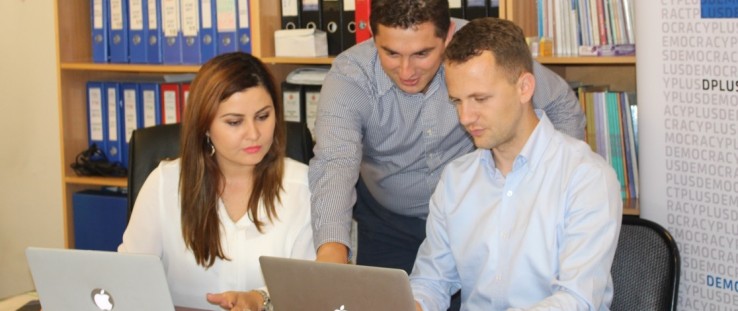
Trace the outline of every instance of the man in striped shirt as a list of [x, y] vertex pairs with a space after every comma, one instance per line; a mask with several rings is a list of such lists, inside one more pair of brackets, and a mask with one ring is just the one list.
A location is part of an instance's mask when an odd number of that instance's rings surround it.
[[[358, 222], [358, 264], [405, 269], [409, 274], [419, 246], [424, 239], [429, 200], [439, 180], [439, 176], [446, 164], [474, 149], [473, 142], [458, 123], [457, 114], [449, 100], [442, 63], [444, 50], [453, 35], [466, 21], [450, 18], [448, 0], [372, 0], [370, 22], [373, 38], [357, 45], [339, 55], [334, 61], [322, 87], [315, 129], [316, 140], [315, 157], [311, 160], [309, 172], [315, 246], [318, 261], [346, 263], [349, 259], [351, 218]], [[533, 97], [534, 107], [544, 111], [558, 130], [580, 139], [584, 137], [585, 118], [578, 101], [566, 82], [553, 72], [536, 62], [532, 68], [538, 84]]]

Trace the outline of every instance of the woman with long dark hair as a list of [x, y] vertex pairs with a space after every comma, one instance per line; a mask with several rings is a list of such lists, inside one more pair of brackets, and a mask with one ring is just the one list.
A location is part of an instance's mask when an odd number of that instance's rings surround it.
[[258, 256], [265, 255], [309, 259], [315, 259], [310, 222], [310, 193], [307, 180], [307, 166], [285, 157], [285, 125], [273, 78], [263, 63], [247, 53], [231, 53], [218, 56], [203, 65], [192, 83], [182, 123], [180, 158], [164, 162], [150, 174], [138, 195], [130, 222], [118, 251], [155, 254], [162, 258], [174, 303], [179, 306], [199, 308], [212, 308], [214, 304], [233, 310], [261, 310], [269, 300], [258, 261]]

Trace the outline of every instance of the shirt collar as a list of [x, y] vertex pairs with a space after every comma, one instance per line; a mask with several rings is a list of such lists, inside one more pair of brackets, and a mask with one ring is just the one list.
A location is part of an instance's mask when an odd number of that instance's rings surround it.
[[495, 178], [497, 177], [498, 169], [497, 171], [496, 166], [493, 160], [492, 153], [490, 149], [476, 149], [481, 153], [480, 158], [481, 166], [483, 167], [487, 170], [487, 174], [492, 177]]
[[516, 158], [513, 169], [518, 169], [527, 163], [532, 170], [540, 163], [551, 140], [552, 140], [555, 129], [543, 110], [535, 109], [535, 112], [539, 119], [539, 122], [524, 146], [520, 153]]
[[[238, 221], [234, 222], [229, 216], [222, 198], [218, 198], [218, 215], [220, 220], [221, 226], [227, 229], [232, 230], [243, 230], [255, 226], [251, 218], [250, 212], [248, 210]], [[259, 201], [259, 211], [260, 219], [267, 224], [269, 220], [265, 221], [265, 208], [262, 201]]]
[[[527, 164], [532, 170], [540, 163], [551, 140], [552, 140], [555, 129], [543, 110], [535, 109], [535, 112], [539, 119], [538, 124], [522, 149], [516, 158], [513, 164], [513, 171], [517, 170]], [[498, 171], [496, 168], [491, 150], [482, 150], [480, 158], [482, 165], [490, 169], [490, 173], [494, 176]]]

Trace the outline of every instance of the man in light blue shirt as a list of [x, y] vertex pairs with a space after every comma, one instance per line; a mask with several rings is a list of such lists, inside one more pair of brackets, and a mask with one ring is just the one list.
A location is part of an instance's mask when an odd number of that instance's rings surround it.
[[509, 21], [487, 18], [473, 21], [457, 32], [445, 51], [446, 81], [449, 97], [457, 112], [461, 124], [470, 135], [478, 149], [453, 161], [445, 167], [429, 205], [425, 240], [419, 249], [411, 277], [411, 283], [419, 311], [447, 310], [450, 295], [461, 289], [461, 310], [608, 310], [614, 293], [610, 271], [617, 243], [622, 214], [620, 188], [613, 169], [585, 143], [556, 131], [545, 112], [534, 108], [531, 102], [536, 85], [531, 58], [521, 29]]

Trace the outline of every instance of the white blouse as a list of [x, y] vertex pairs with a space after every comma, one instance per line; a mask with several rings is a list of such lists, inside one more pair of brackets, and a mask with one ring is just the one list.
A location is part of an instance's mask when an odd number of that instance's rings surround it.
[[[308, 184], [308, 166], [285, 157], [285, 167], [280, 205], [277, 201], [277, 219], [270, 223], [264, 212], [258, 213], [264, 224], [261, 234], [246, 214], [235, 223], [229, 217], [221, 199], [218, 203], [218, 212], [221, 224], [221, 238], [223, 250], [229, 260], [217, 260], [208, 270], [197, 264], [191, 251], [186, 247], [182, 234], [179, 187], [180, 159], [162, 162], [148, 177], [138, 195], [129, 224], [123, 236], [123, 243], [118, 247], [119, 252], [155, 254], [162, 259], [174, 305], [204, 309], [219, 309], [206, 301], [206, 294], [228, 291], [245, 291], [265, 286], [258, 259], [262, 255], [314, 260], [315, 256], [310, 219], [310, 192]], [[263, 201], [259, 207], [263, 210]]]

